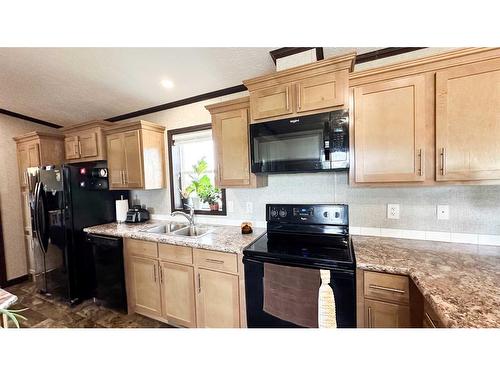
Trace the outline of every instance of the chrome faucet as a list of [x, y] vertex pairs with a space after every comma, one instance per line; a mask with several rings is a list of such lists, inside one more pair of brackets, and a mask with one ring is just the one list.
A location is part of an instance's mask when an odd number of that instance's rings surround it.
[[189, 222], [190, 227], [194, 227], [195, 226], [194, 213], [194, 207], [186, 204], [185, 205], [188, 209], [189, 207], [190, 213], [188, 214], [182, 211], [175, 211], [171, 213], [171, 217], [172, 216], [180, 215], [186, 218]]

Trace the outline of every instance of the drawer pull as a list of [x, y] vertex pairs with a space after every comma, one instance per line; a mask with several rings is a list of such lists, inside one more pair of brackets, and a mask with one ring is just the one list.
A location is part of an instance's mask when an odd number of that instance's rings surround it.
[[425, 313], [425, 317], [429, 323], [432, 327], [433, 328], [437, 328], [437, 327], [432, 319], [426, 311]]
[[407, 293], [404, 290], [392, 288], [386, 287], [371, 284], [370, 283], [369, 288], [379, 290], [391, 292], [403, 294]]
[[209, 263], [222, 264], [224, 264], [224, 261], [223, 260], [219, 260], [207, 258], [204, 260]]
[[368, 328], [372, 328], [372, 318], [371, 307], [368, 307]]

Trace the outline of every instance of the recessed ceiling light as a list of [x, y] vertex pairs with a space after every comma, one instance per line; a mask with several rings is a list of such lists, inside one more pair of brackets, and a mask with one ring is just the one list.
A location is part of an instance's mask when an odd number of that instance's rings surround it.
[[161, 81], [162, 86], [168, 89], [172, 88], [174, 87], [174, 83], [171, 80], [165, 79]]

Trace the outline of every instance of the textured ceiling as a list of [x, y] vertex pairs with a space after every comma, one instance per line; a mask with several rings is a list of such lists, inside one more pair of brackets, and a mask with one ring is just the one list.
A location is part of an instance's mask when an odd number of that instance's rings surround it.
[[[268, 52], [275, 48], [0, 48], [0, 108], [63, 125], [87, 121], [98, 118], [107, 118], [161, 104], [241, 84], [242, 80], [273, 72], [275, 67]], [[353, 51], [355, 48], [336, 48], [324, 47], [324, 56], [328, 57]], [[176, 86], [168, 91], [160, 83], [162, 79], [171, 79]], [[357, 48], [359, 54], [379, 48]]]

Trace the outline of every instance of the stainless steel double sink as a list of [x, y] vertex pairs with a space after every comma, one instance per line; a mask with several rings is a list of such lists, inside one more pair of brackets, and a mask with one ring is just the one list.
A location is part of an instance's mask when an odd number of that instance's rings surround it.
[[191, 237], [193, 238], [200, 237], [213, 231], [215, 229], [211, 227], [199, 226], [190, 226], [185, 224], [177, 223], [168, 223], [159, 225], [149, 228], [141, 230], [139, 231], [143, 232], [161, 234], [169, 234], [177, 236]]

